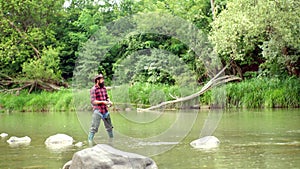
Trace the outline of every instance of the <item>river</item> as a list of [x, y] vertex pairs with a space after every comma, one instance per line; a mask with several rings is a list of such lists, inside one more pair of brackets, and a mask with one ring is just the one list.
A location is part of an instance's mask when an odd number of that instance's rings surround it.
[[[168, 112], [158, 113], [112, 112], [111, 116], [114, 124], [115, 136], [113, 143], [109, 141], [101, 123], [100, 131], [95, 139], [97, 143], [110, 144], [116, 148], [126, 151], [130, 151], [151, 157], [157, 164], [160, 169], [189, 169], [196, 168], [223, 169], [241, 168], [245, 169], [262, 168], [278, 169], [287, 168], [300, 168], [300, 109], [259, 109], [255, 110], [240, 110], [212, 111], [208, 110], [194, 111]], [[89, 146], [86, 144], [87, 132], [90, 121], [90, 113], [86, 112], [77, 113], [73, 112], [12, 112], [12, 113], [0, 113], [0, 133], [9, 133], [8, 137], [0, 138], [0, 168], [6, 169], [29, 168], [41, 168], [58, 169], [71, 159], [74, 153]], [[44, 143], [48, 137], [58, 133], [63, 133], [73, 137], [76, 143], [81, 141], [85, 144], [81, 147], [73, 146], [63, 150], [55, 150], [47, 148]], [[203, 135], [215, 135], [221, 142], [219, 147], [211, 150], [201, 150], [192, 148], [189, 143]], [[11, 136], [29, 136], [32, 140], [29, 145], [15, 146], [11, 146], [5, 141]]]

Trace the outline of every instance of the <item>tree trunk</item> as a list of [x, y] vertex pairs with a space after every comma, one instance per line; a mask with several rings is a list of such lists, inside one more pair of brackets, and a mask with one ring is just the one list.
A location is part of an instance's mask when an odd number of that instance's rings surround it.
[[215, 11], [214, 0], [210, 0], [212, 13], [213, 19], [214, 21], [216, 17], [215, 15]]

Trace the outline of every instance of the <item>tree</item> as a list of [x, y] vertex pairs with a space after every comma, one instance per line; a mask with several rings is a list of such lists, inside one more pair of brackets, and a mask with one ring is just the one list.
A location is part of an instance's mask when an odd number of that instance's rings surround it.
[[[188, 1], [156, 0], [147, 0], [136, 3], [136, 8], [143, 7], [142, 12], [146, 13], [150, 12], [163, 13], [160, 15], [169, 14], [181, 18], [186, 21], [192, 23], [206, 35], [210, 30], [210, 24], [212, 21], [212, 16], [211, 5], [210, 1], [204, 0]], [[159, 47], [161, 49], [165, 49], [172, 52], [185, 60], [185, 62], [189, 64], [192, 69], [197, 72], [199, 81], [203, 81], [207, 77], [207, 73], [203, 70], [204, 64], [202, 58], [204, 56], [196, 55], [194, 49], [188, 49], [184, 42], [181, 42], [176, 39], [171, 37], [164, 41], [161, 41]], [[217, 0], [214, 5], [216, 13], [222, 10], [225, 5], [226, 0]], [[181, 32], [177, 34], [186, 34], [188, 38], [190, 36], [187, 28], [186, 32]], [[145, 22], [154, 20], [157, 18], [144, 18]], [[170, 21], [166, 21], [166, 24], [170, 25], [173, 24], [178, 24]], [[165, 25], [160, 23], [154, 23], [153, 26], [158, 25]], [[147, 26], [148, 24], [144, 24]]]
[[[210, 38], [214, 45], [217, 51], [222, 57], [224, 61], [233, 63], [237, 62], [240, 66], [244, 66], [246, 68], [255, 64], [261, 66], [254, 69], [256, 71], [260, 68], [264, 70], [265, 73], [281, 75], [288, 73], [291, 75], [299, 75], [299, 68], [300, 62], [299, 58], [300, 48], [299, 46], [300, 42], [299, 37], [300, 31], [300, 10], [299, 12], [300, 2], [296, 0], [289, 0], [269, 1], [259, 0], [255, 1], [249, 0], [235, 0], [228, 2], [226, 10], [223, 10], [212, 24], [213, 27]], [[244, 73], [244, 71], [239, 74]]]
[[56, 39], [62, 44], [61, 52], [59, 53], [60, 61], [61, 61], [60, 66], [62, 73], [63, 78], [67, 79], [71, 79], [73, 76], [73, 72], [75, 67], [75, 63], [78, 57], [78, 52], [82, 47], [94, 33], [98, 31], [99, 27], [104, 25], [106, 23], [111, 21], [116, 18], [113, 10], [107, 10], [114, 8], [115, 4], [113, 2], [112, 4], [107, 1], [101, 1], [101, 3], [97, 3], [92, 0], [72, 0], [69, 5], [65, 7], [64, 12], [64, 17], [57, 20], [58, 26], [55, 30], [57, 33]]
[[[143, 12], [145, 13], [154, 11], [174, 14], [184, 18], [198, 25], [202, 28], [208, 30], [211, 17], [210, 3], [204, 0], [199, 0], [195, 2], [178, 1], [176, 2], [166, 0], [162, 1], [152, 0], [141, 1], [125, 0], [118, 3], [109, 3], [109, 1], [104, 1], [100, 4], [96, 4], [91, 1], [83, 1], [75, 0], [77, 1], [72, 1], [71, 6], [67, 8], [71, 13], [76, 10], [79, 17], [75, 19], [71, 27], [73, 31], [66, 34], [67, 39], [71, 39], [72, 43], [64, 40], [65, 46], [66, 48], [73, 45], [76, 50], [78, 46], [78, 52], [74, 52], [75, 59], [80, 55], [88, 51], [79, 51], [87, 47], [83, 47], [87, 42], [89, 38], [93, 37], [93, 34], [100, 30], [100, 27], [104, 27], [109, 24], [119, 23], [121, 22], [112, 22], [115, 20], [130, 16], [139, 12]], [[136, 35], [115, 44], [101, 59], [105, 58], [105, 60], [101, 62], [97, 71], [100, 72], [105, 73], [109, 79], [112, 79], [113, 73], [113, 64], [119, 60], [129, 55], [133, 52], [149, 48], [157, 48], [170, 51], [182, 58], [189, 63], [192, 69], [199, 71], [199, 76], [203, 76], [202, 64], [196, 59], [195, 54], [182, 43], [174, 38], [165, 36], [149, 34], [144, 34]], [[121, 24], [113, 27], [123, 29], [128, 25]], [[67, 64], [65, 64], [60, 68], [64, 69], [68, 67], [66, 60], [60, 59]], [[187, 6], [183, 10], [178, 8], [183, 6]], [[108, 30], [113, 34], [112, 30], [108, 26]], [[96, 50], [92, 45], [88, 48]], [[62, 58], [68, 58], [67, 53]], [[108, 36], [104, 32], [103, 37]], [[87, 56], [81, 56], [86, 59]], [[192, 7], [193, 11], [189, 12]], [[216, 2], [217, 7], [219, 3]], [[192, 18], [196, 16], [199, 18]], [[65, 74], [64, 71], [61, 73]]]
[[[0, 1], [0, 36], [2, 37], [0, 41], [0, 56], [1, 74], [4, 76], [8, 76], [13, 79], [12, 83], [20, 84], [17, 79], [22, 77], [28, 81], [33, 80], [42, 80], [46, 82], [54, 81], [57, 82], [61, 79], [60, 72], [57, 67], [59, 63], [59, 59], [56, 59], [60, 49], [59, 44], [55, 37], [56, 32], [53, 30], [57, 26], [56, 21], [60, 16], [63, 2], [63, 0], [56, 1], [48, 0], [31, 0], [31, 1], [16, 0], [14, 1]], [[38, 76], [31, 76], [34, 74], [47, 74], [47, 78]], [[33, 73], [32, 70], [42, 71]], [[44, 66], [46, 66], [42, 69], [39, 69]]]
[[[203, 31], [208, 32], [210, 28], [210, 24], [212, 20], [212, 14], [210, 1], [204, 0], [185, 1], [183, 0], [176, 1], [172, 0], [145, 0], [147, 1], [142, 1], [136, 4], [141, 7], [139, 8], [143, 8], [142, 12], [162, 12], [171, 14], [182, 18], [193, 23], [200, 29]], [[218, 6], [218, 3], [216, 3], [216, 6]]]

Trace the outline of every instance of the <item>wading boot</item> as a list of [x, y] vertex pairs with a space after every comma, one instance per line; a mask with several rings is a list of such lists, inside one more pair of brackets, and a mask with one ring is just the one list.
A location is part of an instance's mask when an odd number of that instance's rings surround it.
[[94, 135], [95, 133], [90, 132], [88, 136], [88, 142], [91, 147], [93, 144]]
[[109, 138], [113, 138], [114, 136], [113, 135], [113, 131], [108, 131]]

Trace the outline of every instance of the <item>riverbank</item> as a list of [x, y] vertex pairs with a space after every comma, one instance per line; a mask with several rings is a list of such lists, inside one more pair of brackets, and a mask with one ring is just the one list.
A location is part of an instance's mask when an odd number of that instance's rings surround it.
[[0, 93], [0, 112], [4, 112], [8, 111], [9, 112], [14, 111], [29, 112], [58, 111], [72, 111], [76, 109], [74, 109], [73, 98], [73, 94], [71, 90], [67, 89], [62, 89], [62, 90], [54, 92], [44, 92], [34, 93], [28, 94], [27, 91], [21, 91], [18, 95], [14, 94], [10, 94]]
[[226, 85], [227, 97], [227, 107], [248, 108], [296, 108], [300, 106], [300, 78], [281, 79], [273, 78], [269, 79], [263, 78], [261, 79], [252, 79], [240, 82], [235, 84], [231, 83]]
[[[226, 107], [229, 108], [296, 108], [300, 107], [300, 79], [298, 78], [283, 79], [271, 78], [265, 78], [259, 79], [254, 79], [246, 80], [239, 82], [229, 83], [225, 85], [226, 97]], [[74, 104], [74, 95], [71, 89], [63, 89], [55, 92], [44, 92], [28, 94], [26, 91], [21, 91], [18, 95], [14, 94], [10, 94], [0, 93], [0, 112], [13, 111], [21, 111], [25, 112], [32, 111], [75, 111], [75, 105], [84, 109], [90, 108], [88, 101], [84, 101]], [[154, 84], [136, 83], [136, 84], [128, 88], [128, 93], [131, 104], [136, 105], [153, 105], [157, 101], [164, 101], [173, 100], [175, 96], [179, 96], [182, 91], [181, 87], [158, 84]], [[215, 102], [214, 91], [209, 91], [199, 97], [199, 106], [207, 107]], [[119, 90], [120, 93], [116, 92], [112, 96], [121, 96], [117, 98], [112, 98], [113, 101], [122, 101], [121, 97], [125, 90]], [[83, 100], [88, 100], [88, 89], [82, 96]], [[197, 90], [201, 89], [200, 85]]]

